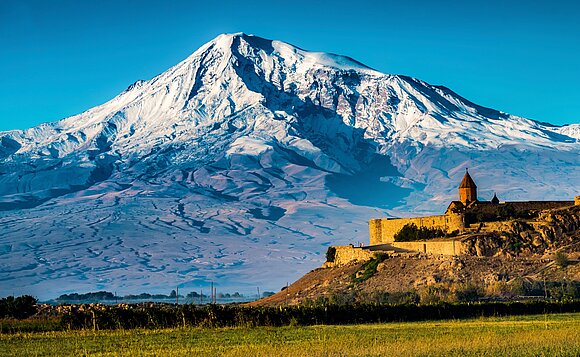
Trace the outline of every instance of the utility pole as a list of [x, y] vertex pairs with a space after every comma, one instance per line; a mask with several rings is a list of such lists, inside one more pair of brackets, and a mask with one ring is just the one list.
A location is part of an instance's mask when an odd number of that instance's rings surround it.
[[545, 298], [546, 301], [547, 299], [547, 293], [546, 282], [545, 273], [542, 274], [543, 279], [543, 283]]
[[257, 287], [258, 297], [259, 300], [260, 298], [260, 289], [261, 288]]

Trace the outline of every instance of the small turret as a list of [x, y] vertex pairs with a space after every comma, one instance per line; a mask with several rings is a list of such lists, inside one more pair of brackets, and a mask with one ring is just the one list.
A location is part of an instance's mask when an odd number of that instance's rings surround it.
[[495, 205], [499, 204], [500, 202], [496, 195], [496, 193], [494, 193], [494, 195], [492, 199], [491, 198], [491, 203]]
[[475, 183], [469, 174], [467, 167], [466, 172], [463, 178], [459, 187], [459, 200], [466, 206], [471, 203], [477, 201], [477, 187]]

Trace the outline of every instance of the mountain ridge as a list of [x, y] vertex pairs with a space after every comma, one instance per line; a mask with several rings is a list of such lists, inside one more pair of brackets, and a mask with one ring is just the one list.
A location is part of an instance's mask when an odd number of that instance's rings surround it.
[[[228, 285], [242, 278], [250, 285], [271, 280], [277, 284], [301, 275], [301, 269], [318, 266], [326, 245], [366, 240], [366, 221], [372, 217], [438, 212], [454, 197], [458, 176], [469, 165], [484, 197], [496, 190], [501, 199], [537, 199], [549, 194], [554, 199], [574, 197], [579, 176], [580, 124], [556, 127], [479, 106], [442, 86], [433, 86], [414, 78], [377, 72], [348, 57], [306, 51], [291, 45], [244, 34], [220, 35], [174, 66], [149, 80], [136, 82], [110, 101], [74, 116], [21, 131], [0, 132], [0, 211], [0, 226], [7, 233], [0, 241], [0, 278], [30, 287], [47, 286], [50, 279], [67, 283], [67, 268], [75, 287], [93, 286], [101, 279], [109, 284], [146, 284], [156, 289], [166, 277], [185, 285], [203, 285], [227, 271], [234, 275]], [[262, 276], [273, 266], [280, 267], [281, 277]], [[151, 251], [151, 244], [168, 247], [164, 255]], [[23, 263], [10, 274], [17, 256]], [[161, 258], [173, 255], [169, 264]], [[116, 283], [117, 274], [126, 274]]]

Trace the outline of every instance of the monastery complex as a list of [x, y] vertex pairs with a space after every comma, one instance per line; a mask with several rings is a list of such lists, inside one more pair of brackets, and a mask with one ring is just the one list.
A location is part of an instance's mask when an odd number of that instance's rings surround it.
[[[407, 253], [441, 255], [485, 255], [484, 252], [473, 252], [473, 246], [465, 243], [468, 238], [487, 233], [499, 233], [505, 231], [507, 226], [516, 219], [524, 219], [526, 223], [532, 226], [543, 223], [537, 221], [540, 211], [564, 208], [580, 204], [580, 196], [576, 196], [574, 201], [540, 201], [500, 202], [496, 195], [489, 201], [482, 201], [478, 199], [477, 186], [467, 170], [458, 188], [458, 200], [451, 202], [443, 215], [408, 218], [386, 218], [370, 219], [369, 224], [369, 245], [361, 247], [347, 246], [334, 246], [333, 260], [325, 262], [325, 266], [337, 266], [346, 264], [352, 261], [365, 261], [371, 258], [378, 252], [390, 254], [403, 254]], [[404, 227], [408, 230], [415, 231], [435, 232], [439, 235], [435, 238], [421, 240], [397, 239]]]

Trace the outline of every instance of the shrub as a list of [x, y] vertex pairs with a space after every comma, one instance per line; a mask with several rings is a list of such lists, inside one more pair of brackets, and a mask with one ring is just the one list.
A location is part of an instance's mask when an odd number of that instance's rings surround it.
[[414, 223], [409, 223], [402, 227], [394, 236], [394, 240], [398, 242], [414, 241], [421, 240], [431, 239], [439, 237], [445, 237], [446, 233], [442, 230], [438, 228], [417, 227]]
[[547, 283], [546, 289], [549, 297], [555, 300], [564, 302], [571, 301], [580, 297], [580, 284], [577, 282], [567, 281], [562, 282], [551, 282]]
[[348, 291], [346, 292], [337, 292], [332, 294], [328, 299], [328, 304], [333, 305], [340, 305], [338, 306], [350, 305], [354, 304], [356, 300], [356, 293], [353, 291]]
[[439, 285], [430, 285], [419, 291], [420, 303], [423, 304], [436, 304], [444, 301], [448, 299], [449, 295], [449, 290], [443, 286]]
[[568, 266], [570, 262], [569, 261], [568, 255], [562, 252], [557, 252], [554, 258], [554, 261], [557, 266], [561, 268], [564, 268]]
[[456, 301], [464, 302], [475, 301], [479, 300], [484, 294], [481, 288], [475, 285], [471, 284], [462, 284], [457, 286], [455, 290], [455, 297]]
[[509, 285], [509, 293], [514, 296], [520, 296], [525, 295], [527, 294], [526, 283], [524, 279], [520, 277], [519, 277], [512, 280]]
[[391, 292], [377, 291], [363, 297], [364, 300], [371, 303], [379, 304], [400, 305], [415, 304], [419, 303], [420, 299], [418, 294], [414, 291], [396, 292]]
[[6, 317], [19, 319], [23, 319], [29, 317], [33, 315], [37, 312], [37, 299], [31, 296], [27, 295], [16, 297], [11, 296], [0, 299], [0, 317]]
[[371, 277], [376, 273], [378, 265], [388, 257], [388, 255], [384, 253], [375, 253], [375, 257], [366, 262], [362, 265], [360, 270], [355, 273], [352, 277], [353, 283], [361, 283], [365, 281]]
[[459, 235], [459, 230], [452, 230], [454, 231], [445, 234], [445, 237], [454, 237], [458, 235]]

